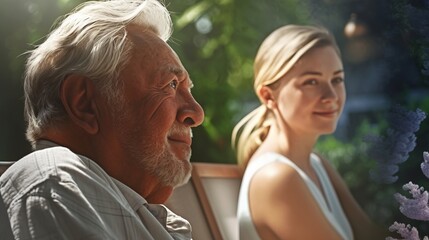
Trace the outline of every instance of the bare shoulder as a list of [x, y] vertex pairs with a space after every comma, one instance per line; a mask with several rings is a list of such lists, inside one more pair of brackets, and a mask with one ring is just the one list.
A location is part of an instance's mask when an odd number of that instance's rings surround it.
[[298, 172], [291, 166], [287, 164], [279, 162], [274, 162], [267, 165], [262, 168], [256, 173], [252, 179], [251, 186], [252, 190], [256, 191], [260, 193], [268, 193], [279, 190], [284, 191], [293, 191], [301, 184], [295, 185], [299, 182], [304, 182]]
[[[258, 204], [258, 208], [263, 208], [265, 207], [270, 208], [269, 206], [276, 205], [280, 208], [285, 208], [294, 207], [295, 199], [302, 199], [303, 197], [307, 197], [311, 196], [306, 194], [308, 191], [307, 187], [304, 181], [297, 171], [291, 166], [287, 164], [279, 162], [274, 162], [269, 164], [268, 164], [259, 170], [254, 176], [250, 184], [250, 198], [256, 200], [253, 202], [265, 203], [267, 204]], [[263, 211], [262, 213], [267, 213]]]
[[[251, 211], [252, 219], [259, 233], [263, 239], [310, 239], [316, 236], [325, 236], [325, 239], [337, 239], [337, 235], [325, 218], [318, 204], [304, 180], [298, 172], [291, 166], [284, 163], [277, 162], [266, 165], [255, 174], [250, 184], [249, 195], [249, 203]], [[308, 231], [308, 223], [314, 221], [318, 222], [317, 227], [314, 227], [314, 231]]]

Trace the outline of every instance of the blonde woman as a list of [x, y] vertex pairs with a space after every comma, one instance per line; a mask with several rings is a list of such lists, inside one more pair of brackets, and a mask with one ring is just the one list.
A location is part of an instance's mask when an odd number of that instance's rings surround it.
[[266, 38], [260, 47], [254, 63], [254, 89], [261, 102], [261, 106], [242, 119], [235, 127], [232, 138], [239, 163], [245, 170], [240, 192], [238, 211], [240, 239], [329, 239], [383, 239], [383, 234], [370, 220], [354, 199], [341, 177], [329, 163], [313, 153], [313, 148], [320, 135], [334, 133], [345, 102], [346, 94], [344, 83], [344, 72], [339, 50], [333, 36], [325, 29], [309, 26], [288, 25], [277, 29]]

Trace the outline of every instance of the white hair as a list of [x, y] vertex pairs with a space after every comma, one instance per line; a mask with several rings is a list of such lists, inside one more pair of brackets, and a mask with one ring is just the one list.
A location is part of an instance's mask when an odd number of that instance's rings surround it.
[[91, 79], [95, 85], [106, 97], [112, 105], [120, 101], [121, 83], [118, 79], [119, 73], [130, 59], [133, 46], [131, 40], [127, 38], [126, 26], [131, 24], [140, 26], [143, 31], [148, 30], [152, 31], [165, 41], [169, 39], [173, 30], [170, 14], [163, 4], [156, 0], [108, 0], [106, 1], [89, 1], [78, 6], [69, 14], [64, 16], [55, 29], [49, 34], [44, 42], [33, 50], [29, 51], [30, 55], [27, 61], [24, 84], [25, 106], [25, 113], [28, 124], [27, 131], [27, 138], [34, 147], [35, 143], [45, 129], [65, 117], [65, 112], [59, 96], [60, 87], [64, 79], [71, 74], [77, 74]]

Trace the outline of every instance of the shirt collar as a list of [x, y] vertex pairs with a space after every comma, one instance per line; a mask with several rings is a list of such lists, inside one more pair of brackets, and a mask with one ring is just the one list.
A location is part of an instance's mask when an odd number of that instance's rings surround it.
[[40, 140], [36, 142], [36, 145], [35, 150], [40, 150], [52, 147], [60, 146], [59, 145], [51, 141], [47, 140]]
[[144, 198], [129, 187], [118, 180], [115, 179], [111, 177], [111, 178], [114, 182], [118, 188], [122, 193], [134, 211], [135, 211], [143, 205], [145, 205], [148, 203], [147, 202]]

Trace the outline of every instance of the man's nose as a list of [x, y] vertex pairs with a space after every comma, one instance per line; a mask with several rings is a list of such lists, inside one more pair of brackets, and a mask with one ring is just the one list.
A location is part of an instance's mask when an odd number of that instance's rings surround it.
[[190, 127], [195, 127], [201, 125], [204, 119], [204, 112], [200, 104], [194, 99], [192, 94], [186, 102], [185, 106], [180, 110], [179, 111], [178, 120], [186, 125]]

